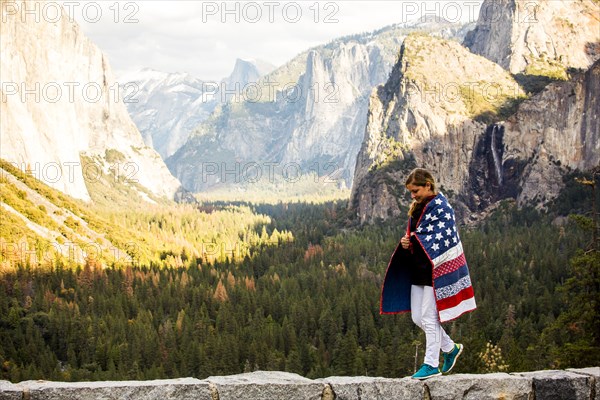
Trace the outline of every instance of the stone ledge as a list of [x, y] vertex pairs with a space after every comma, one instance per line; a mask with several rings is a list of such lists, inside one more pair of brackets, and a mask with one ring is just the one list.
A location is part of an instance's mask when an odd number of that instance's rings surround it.
[[565, 371], [559, 370], [551, 370], [519, 373], [520, 376], [531, 378], [533, 381], [533, 387], [536, 395], [536, 399], [553, 400], [561, 400], [565, 399], [574, 400], [594, 399], [598, 396], [595, 389], [597, 381], [600, 379], [599, 373], [600, 367], [596, 369], [596, 375], [581, 373], [576, 370]]
[[[505, 373], [494, 373], [485, 375], [463, 374], [452, 375], [447, 377], [433, 378], [423, 382], [429, 390], [430, 400], [436, 400], [469, 399], [486, 400], [498, 399], [515, 400], [534, 400], [533, 379]], [[451, 384], [448, 383], [450, 377]]]
[[291, 373], [272, 371], [260, 371], [244, 374], [209, 378], [202, 380], [191, 378], [145, 381], [69, 382], [26, 381], [15, 384], [0, 380], [0, 400], [177, 400], [240, 400], [368, 400], [403, 399], [444, 400], [464, 399], [473, 400], [497, 399], [516, 400], [533, 400], [572, 399], [599, 400], [600, 366], [582, 369], [552, 370], [516, 373], [472, 374], [457, 374], [433, 378], [425, 381], [419, 381], [408, 378], [395, 379], [376, 377], [334, 377], [312, 380]]
[[600, 400], [600, 367], [589, 367], [591, 368], [573, 369], [566, 369], [569, 371], [585, 375], [591, 376], [593, 381], [592, 386], [595, 391], [596, 392], [591, 394], [598, 400]]
[[274, 371], [270, 372], [266, 371], [258, 371], [251, 373], [230, 376], [214, 377], [210, 377], [206, 379], [216, 390], [218, 394], [218, 400], [235, 400], [242, 399], [261, 400], [284, 399], [313, 400], [322, 399], [325, 388], [324, 384], [302, 377], [296, 374]]
[[[144, 381], [109, 381], [87, 382], [60, 382], [38, 381], [27, 381], [14, 385], [20, 389], [19, 400], [90, 400], [94, 399], [111, 400], [132, 399], [191, 400], [195, 399], [202, 400], [212, 400], [212, 393], [208, 382], [192, 378], [180, 378], [176, 379]], [[0, 390], [0, 400], [4, 400], [4, 392]], [[7, 400], [13, 397], [6, 397]]]
[[22, 400], [23, 396], [23, 389], [7, 381], [0, 381], [0, 400]]
[[328, 385], [331, 389], [332, 396], [322, 400], [354, 400], [377, 399], [419, 399], [424, 398], [424, 387], [422, 382], [410, 378], [392, 379], [388, 378], [368, 377], [331, 377], [319, 380]]

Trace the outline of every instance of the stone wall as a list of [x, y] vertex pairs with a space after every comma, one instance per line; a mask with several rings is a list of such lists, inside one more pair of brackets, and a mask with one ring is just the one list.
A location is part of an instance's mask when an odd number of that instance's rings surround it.
[[495, 399], [512, 400], [589, 400], [600, 399], [600, 366], [582, 369], [553, 370], [519, 373], [497, 373], [480, 375], [470, 374], [457, 374], [419, 381], [408, 378], [395, 379], [371, 377], [332, 377], [312, 381], [292, 373], [262, 371], [232, 376], [212, 377], [202, 380], [191, 378], [145, 381], [79, 382], [74, 383], [39, 381], [27, 381], [16, 384], [0, 380], [0, 400], [123, 400], [128, 399], [151, 400], [237, 400], [241, 399], [254, 400], [343, 400], [423, 399], [430, 400], [469, 399], [478, 400]]

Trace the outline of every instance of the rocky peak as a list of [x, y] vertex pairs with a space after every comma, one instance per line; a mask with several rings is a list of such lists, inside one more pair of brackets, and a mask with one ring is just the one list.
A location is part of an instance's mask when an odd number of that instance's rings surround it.
[[226, 82], [228, 88], [232, 89], [237, 83], [242, 87], [250, 83], [257, 82], [261, 76], [265, 75], [271, 72], [275, 67], [270, 64], [263, 61], [259, 61], [247, 59], [241, 59], [237, 58], [233, 71], [224, 81]]
[[[300, 111], [301, 118], [305, 121], [310, 121], [310, 124], [299, 124], [293, 129], [286, 153], [282, 159], [284, 163], [296, 163], [305, 166], [319, 157], [337, 159], [337, 168], [345, 168], [348, 162], [338, 156], [350, 144], [356, 147], [359, 142], [355, 136], [341, 135], [341, 131], [346, 128], [343, 116], [349, 114], [354, 118], [356, 108], [366, 100], [365, 95], [371, 86], [371, 64], [367, 46], [354, 42], [342, 43], [326, 56], [317, 50], [309, 52], [306, 65], [306, 72], [298, 79], [297, 90], [301, 94], [298, 103], [289, 105]], [[379, 83], [384, 80], [384, 76], [378, 76]]]
[[468, 164], [478, 139], [485, 130], [487, 121], [500, 115], [506, 104], [523, 96], [523, 91], [509, 73], [490, 61], [472, 53], [456, 42], [420, 34], [414, 34], [407, 37], [403, 44], [398, 62], [394, 67], [387, 83], [376, 88], [371, 95], [365, 138], [357, 160], [350, 206], [356, 210], [362, 223], [399, 215], [403, 192], [402, 185], [403, 178], [409, 170], [417, 166], [426, 166], [434, 171], [444, 191], [451, 193], [463, 193], [469, 178]]
[[473, 52], [481, 55], [497, 63], [510, 72], [515, 74], [523, 72], [536, 75], [546, 75], [550, 74], [565, 77], [564, 72], [565, 67], [587, 69], [600, 55], [600, 3], [592, 0], [573, 0], [565, 1], [543, 0], [533, 2], [524, 0], [485, 0], [482, 5], [476, 28], [465, 37], [464, 45]]
[[145, 144], [152, 147], [165, 159], [174, 154], [188, 139], [192, 131], [212, 113], [219, 104], [232, 100], [239, 101], [247, 85], [258, 81], [260, 77], [274, 69], [272, 65], [262, 61], [237, 59], [232, 73], [220, 82], [204, 81], [185, 72], [162, 72], [147, 68], [119, 78], [123, 90], [131, 94], [130, 99], [126, 104], [129, 113], [143, 136]]

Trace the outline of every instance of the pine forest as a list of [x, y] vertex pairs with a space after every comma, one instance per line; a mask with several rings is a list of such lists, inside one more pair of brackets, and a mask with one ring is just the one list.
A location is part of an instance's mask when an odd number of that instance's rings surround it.
[[[133, 237], [138, 244], [126, 258], [108, 263], [88, 256], [82, 264], [65, 257], [47, 257], [37, 263], [17, 251], [35, 246], [33, 234], [3, 211], [2, 254], [0, 294], [0, 378], [16, 382], [32, 379], [64, 381], [105, 380], [136, 380], [223, 375], [260, 370], [290, 371], [312, 378], [341, 375], [400, 377], [412, 374], [423, 355], [424, 336], [407, 315], [379, 315], [380, 286], [390, 257], [405, 229], [405, 218], [360, 226], [347, 209], [347, 200], [266, 204], [206, 202], [196, 205], [163, 205], [154, 210], [90, 210], [21, 174], [18, 179], [83, 218], [117, 244]], [[482, 221], [460, 227], [479, 309], [445, 325], [451, 336], [465, 345], [466, 351], [457, 372], [525, 371], [552, 368], [583, 367], [600, 364], [599, 271], [600, 263], [596, 221], [591, 218], [594, 192], [569, 175], [564, 191], [548, 209], [538, 210], [504, 201]], [[2, 179], [3, 202], [33, 214], [45, 212], [28, 203], [29, 196]], [[11, 242], [24, 244], [9, 252]]]

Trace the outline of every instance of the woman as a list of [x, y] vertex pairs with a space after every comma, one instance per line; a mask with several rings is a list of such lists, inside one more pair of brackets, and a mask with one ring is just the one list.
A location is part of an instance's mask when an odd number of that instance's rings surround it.
[[[382, 289], [380, 310], [381, 314], [394, 314], [410, 311], [415, 324], [425, 332], [426, 340], [426, 350], [424, 364], [412, 377], [416, 379], [424, 379], [450, 372], [463, 350], [463, 345], [455, 343], [442, 328], [441, 323], [454, 319], [466, 312], [474, 310], [476, 306], [467, 265], [455, 223], [454, 212], [444, 195], [437, 192], [435, 181], [431, 173], [424, 169], [417, 168], [410, 173], [405, 182], [406, 188], [410, 191], [413, 202], [410, 208], [406, 235], [402, 237], [389, 263]], [[440, 371], [439, 364], [440, 349], [445, 361]]]

